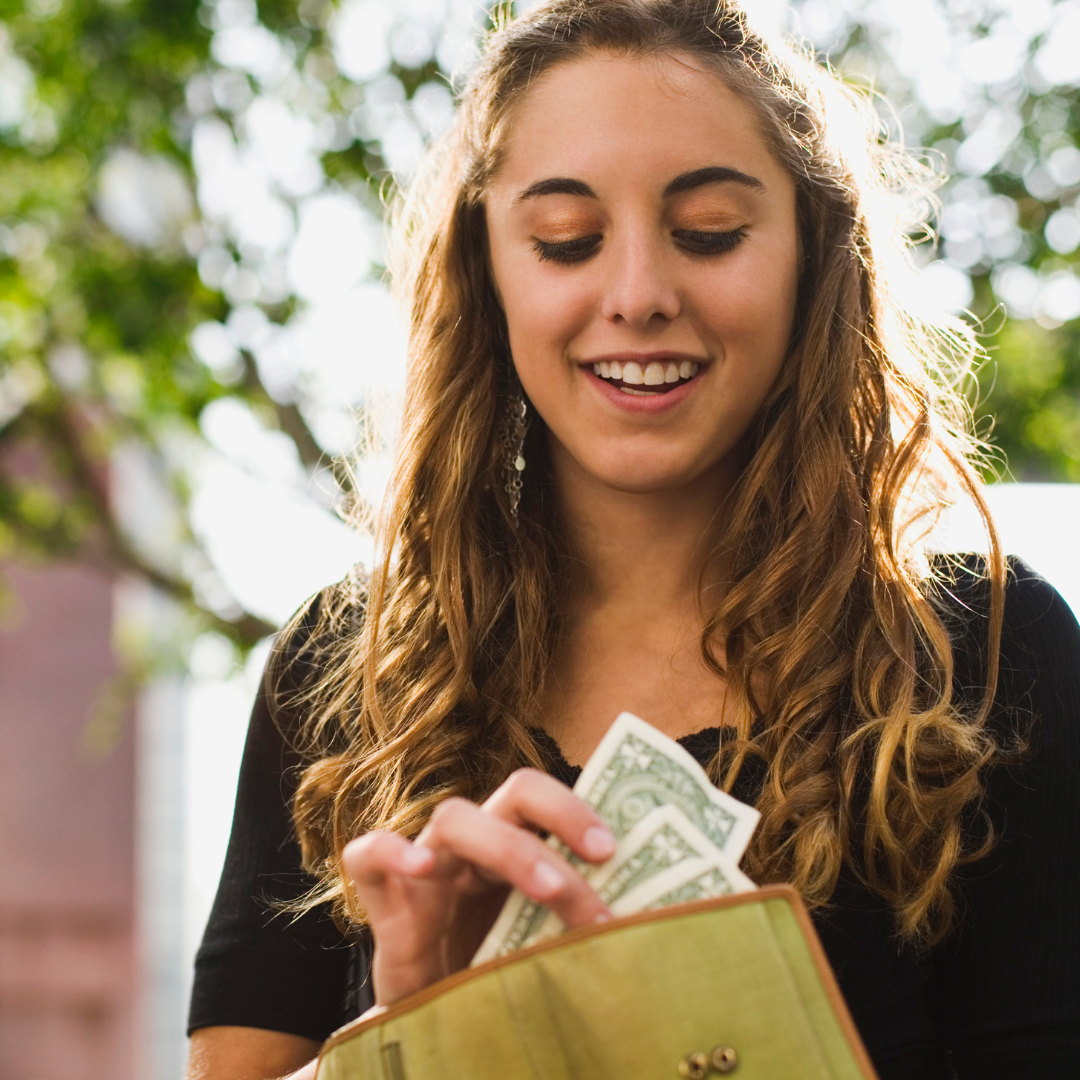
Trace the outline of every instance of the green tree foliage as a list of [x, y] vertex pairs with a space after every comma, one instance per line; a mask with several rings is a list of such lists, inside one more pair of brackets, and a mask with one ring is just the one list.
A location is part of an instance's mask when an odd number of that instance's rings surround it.
[[[206, 64], [210, 36], [189, 0], [147, 0], [113, 5], [87, 0], [39, 0], [25, 5], [8, 0], [0, 6], [0, 344], [0, 542], [6, 548], [56, 557], [79, 555], [145, 576], [176, 597], [197, 601], [192, 575], [148, 559], [129, 538], [116, 516], [108, 482], [109, 457], [125, 442], [140, 445], [162, 463], [161, 441], [181, 431], [193, 436], [201, 409], [223, 390], [191, 355], [186, 339], [196, 322], [223, 314], [225, 298], [202, 285], [183, 239], [196, 216], [183, 111], [185, 81]], [[106, 223], [105, 196], [122, 202], [129, 194], [103, 186], [125, 163], [148, 174], [162, 206], [158, 212], [135, 216], [123, 235]], [[221, 620], [238, 639], [251, 641], [269, 629], [261, 620], [229, 611], [237, 618]], [[189, 535], [178, 536], [178, 551], [193, 544]]]
[[1022, 480], [1080, 480], [1080, 345], [1076, 321], [1080, 313], [1080, 282], [1075, 275], [1080, 236], [1080, 152], [1076, 144], [1080, 123], [1080, 7], [1071, 2], [992, 0], [942, 0], [919, 11], [906, 5], [865, 4], [832, 6], [826, 19], [811, 2], [796, 5], [815, 45], [838, 69], [881, 90], [893, 111], [890, 118], [911, 145], [927, 148], [951, 178], [942, 191], [935, 254], [970, 277], [972, 289], [967, 303], [988, 355], [972, 393], [980, 433], [989, 437], [1007, 462], [1006, 477]]
[[989, 432], [992, 442], [1004, 454], [1012, 476], [1019, 480], [1061, 480], [1080, 483], [1080, 328], [1075, 321], [1050, 330], [1031, 320], [1010, 319], [988, 340], [990, 359], [981, 372], [979, 415], [992, 423]]

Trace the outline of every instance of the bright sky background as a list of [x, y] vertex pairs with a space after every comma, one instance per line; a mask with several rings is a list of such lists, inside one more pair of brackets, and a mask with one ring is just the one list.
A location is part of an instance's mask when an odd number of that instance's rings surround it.
[[[404, 332], [385, 290], [370, 274], [385, 252], [378, 207], [362, 194], [326, 184], [319, 155], [341, 137], [342, 118], [328, 117], [304, 87], [280, 41], [258, 24], [250, 0], [217, 0], [213, 54], [223, 69], [188, 86], [202, 226], [184, 236], [207, 284], [224, 292], [234, 307], [226, 323], [206, 323], [193, 334], [192, 349], [226, 384], [239, 378], [238, 348], [251, 350], [268, 390], [298, 404], [329, 453], [347, 452], [355, 437], [355, 409], [375, 395], [392, 404], [404, 378]], [[985, 107], [982, 90], [1013, 70], [1032, 36], [1052, 27], [1035, 65], [1048, 78], [1080, 82], [1080, 0], [985, 0], [1001, 14], [1000, 29], [980, 43], [945, 17], [939, 0], [810, 0], [802, 5], [801, 31], [821, 46], [856, 13], [891, 36], [893, 57], [924, 106], [937, 117], [964, 115], [967, 135], [955, 151], [963, 198], [945, 219], [945, 257], [924, 273], [926, 297], [956, 311], [971, 299], [967, 269], [988, 249], [1004, 260], [994, 283], [1012, 310], [1053, 326], [1080, 314], [1080, 283], [1070, 270], [1043, 277], [1010, 259], [1018, 239], [1014, 221], [981, 179], [1013, 138], [1006, 112]], [[330, 509], [338, 493], [328, 472], [308, 476], [290, 440], [271, 430], [239, 399], [226, 398], [205, 411], [201, 424], [211, 446], [191, 459], [190, 443], [180, 448], [194, 485], [193, 522], [212, 560], [217, 581], [249, 610], [280, 624], [310, 593], [339, 578], [370, 551], [370, 539], [351, 531]], [[401, 179], [411, 175], [426, 138], [443, 130], [449, 118], [449, 94], [434, 82], [406, 103], [400, 82], [385, 72], [391, 55], [408, 64], [434, 54], [451, 69], [470, 57], [477, 4], [466, 0], [344, 0], [332, 26], [335, 61], [344, 74], [367, 84], [363, 102], [346, 122], [352, 135], [380, 139], [387, 162]], [[223, 640], [208, 636], [196, 643], [186, 713], [185, 951], [191, 956], [213, 896], [227, 837], [243, 733], [265, 651], [257, 649], [242, 672]], [[1007, 546], [1049, 577], [1080, 612], [1080, 571], [1074, 554], [1080, 517], [1080, 485], [1001, 485], [990, 492]], [[169, 226], [162, 214], [182, 214], [184, 197], [164, 165], [119, 152], [103, 179], [101, 212], [121, 235], [146, 236]], [[960, 551], [983, 547], [968, 514], [955, 512], [948, 523], [944, 545]], [[270, 324], [259, 306], [291, 293], [302, 299], [301, 309], [284, 328]], [[789, 17], [784, 0], [748, 0], [747, 7], [761, 26], [777, 26]], [[1072, 208], [1053, 227], [1062, 252], [1080, 245], [1080, 218]], [[375, 495], [386, 473], [386, 458], [376, 456], [363, 463], [360, 482]], [[1050, 162], [1062, 184], [1080, 170], [1075, 150]], [[230, 101], [239, 137], [212, 109]], [[228, 74], [250, 73], [256, 91], [229, 82]]]

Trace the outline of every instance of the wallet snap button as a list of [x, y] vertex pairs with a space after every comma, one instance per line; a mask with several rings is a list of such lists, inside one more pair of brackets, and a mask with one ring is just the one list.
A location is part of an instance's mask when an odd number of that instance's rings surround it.
[[705, 1080], [709, 1072], [710, 1062], [707, 1054], [700, 1052], [694, 1052], [683, 1058], [678, 1065], [678, 1074], [686, 1080]]
[[709, 1062], [712, 1071], [722, 1074], [730, 1073], [735, 1070], [738, 1064], [738, 1056], [734, 1048], [727, 1046], [716, 1046], [709, 1055]]
[[712, 1074], [725, 1074], [733, 1072], [738, 1064], [738, 1056], [733, 1047], [720, 1045], [713, 1048], [709, 1054], [698, 1052], [690, 1053], [680, 1061], [678, 1067], [678, 1074], [686, 1080], [704, 1080]]

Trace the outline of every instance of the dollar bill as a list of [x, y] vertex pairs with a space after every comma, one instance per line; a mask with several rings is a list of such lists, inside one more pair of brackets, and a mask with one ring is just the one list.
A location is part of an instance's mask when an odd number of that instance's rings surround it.
[[[758, 812], [716, 789], [696, 761], [680, 745], [630, 713], [620, 714], [586, 765], [574, 789], [610, 825], [618, 840], [627, 835], [635, 824], [660, 805], [676, 806], [733, 864], [741, 856], [758, 819]], [[474, 959], [474, 963], [515, 950], [537, 938], [549, 913], [541, 904], [515, 891], [510, 897]], [[592, 870], [555, 839], [552, 846], [587, 875]]]
[[614, 914], [628, 914], [640, 911], [653, 910], [686, 902], [755, 890], [757, 886], [735, 866], [719, 864], [693, 869], [692, 875], [688, 879], [677, 883], [665, 882], [650, 897], [634, 894], [627, 895], [617, 907], [612, 908]]
[[[643, 888], [669, 890], [700, 875], [717, 859], [724, 857], [711, 841], [693, 825], [677, 807], [669, 804], [652, 809], [620, 842], [614, 854], [607, 862], [586, 872], [586, 880], [613, 912], [623, 897], [636, 895]], [[529, 945], [561, 932], [566, 928], [558, 916], [548, 910], [543, 921], [523, 945]]]
[[595, 869], [589, 876], [590, 884], [608, 906], [648, 882], [691, 864], [697, 865], [718, 855], [717, 849], [675, 806], [666, 805], [654, 809], [624, 838], [614, 856], [604, 865]]
[[573, 790], [593, 808], [620, 839], [655, 806], [674, 805], [732, 861], [738, 863], [759, 820], [759, 812], [716, 788], [700, 765], [683, 747], [631, 713], [624, 712], [618, 717], [588, 761]]
[[[596, 811], [620, 841], [658, 807], [671, 806], [714, 846], [728, 865], [734, 866], [742, 855], [759, 817], [758, 812], [715, 788], [696, 760], [681, 746], [634, 715], [624, 712], [618, 717], [591, 756], [574, 787], [574, 792]], [[514, 889], [473, 960], [473, 965], [515, 950], [538, 937], [549, 913], [544, 906]], [[564, 844], [552, 837], [550, 844], [589, 878], [596, 871], [576, 857]], [[615, 857], [604, 866], [618, 865]]]

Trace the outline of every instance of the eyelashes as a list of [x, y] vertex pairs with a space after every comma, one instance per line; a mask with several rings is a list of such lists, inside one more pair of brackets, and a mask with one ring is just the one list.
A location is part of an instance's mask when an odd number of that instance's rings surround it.
[[573, 263], [582, 261], [593, 253], [602, 238], [600, 234], [596, 234], [567, 241], [554, 243], [543, 241], [537, 238], [534, 241], [534, 247], [541, 261], [552, 261], [564, 263]]
[[[689, 253], [704, 256], [716, 255], [733, 250], [745, 239], [745, 231], [742, 227], [726, 232], [706, 232], [691, 230], [675, 230], [672, 235], [680, 246]], [[533, 246], [541, 261], [552, 261], [562, 263], [575, 263], [583, 261], [593, 254], [602, 240], [601, 233], [562, 242], [548, 242], [535, 238]]]
[[687, 230], [678, 230], [673, 233], [675, 237], [685, 249], [696, 254], [709, 255], [734, 250], [745, 238], [745, 232], [741, 227], [727, 232], [706, 232]]

